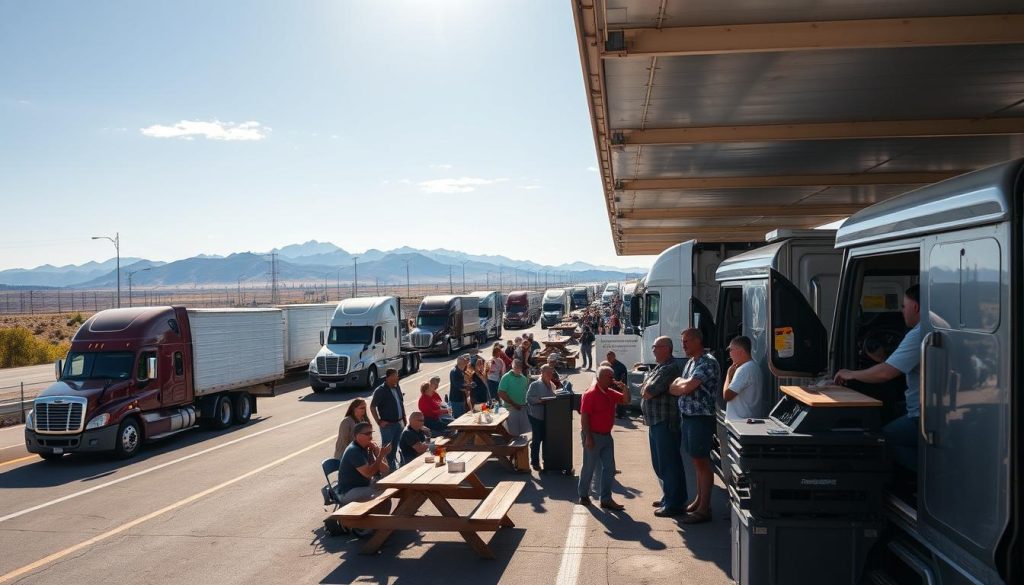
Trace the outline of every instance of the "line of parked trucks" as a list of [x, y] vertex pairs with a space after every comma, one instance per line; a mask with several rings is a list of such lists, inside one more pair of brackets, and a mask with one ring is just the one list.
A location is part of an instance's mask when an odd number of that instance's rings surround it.
[[[666, 249], [632, 291], [629, 311], [646, 368], [654, 364], [650, 348], [661, 334], [677, 339], [683, 328], [698, 328], [723, 371], [731, 364], [726, 347], [731, 338], [743, 334], [752, 340], [752, 357], [762, 373], [762, 413], [780, 399], [780, 384], [808, 384], [841, 368], [862, 369], [875, 363], [867, 350], [870, 340], [899, 341], [907, 330], [900, 312], [904, 290], [919, 284], [922, 328], [918, 468], [911, 479], [911, 496], [889, 489], [884, 511], [888, 527], [861, 573], [873, 583], [988, 584], [1024, 582], [1024, 491], [1021, 486], [1024, 410], [1022, 388], [1024, 331], [1024, 160], [1017, 160], [935, 184], [867, 208], [850, 217], [838, 230], [775, 230], [763, 242], [703, 243], [691, 240]], [[890, 417], [905, 412], [902, 391], [854, 383], [857, 390], [882, 400]], [[637, 402], [643, 366], [630, 374], [630, 386]], [[683, 357], [677, 342], [675, 357]]]

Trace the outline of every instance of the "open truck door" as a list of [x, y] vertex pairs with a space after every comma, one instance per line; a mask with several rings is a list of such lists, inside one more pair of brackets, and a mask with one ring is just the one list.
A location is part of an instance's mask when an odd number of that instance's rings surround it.
[[800, 290], [789, 280], [772, 268], [769, 279], [768, 302], [768, 333], [771, 337], [769, 368], [776, 377], [814, 377], [826, 369], [828, 364], [828, 335], [826, 329]]

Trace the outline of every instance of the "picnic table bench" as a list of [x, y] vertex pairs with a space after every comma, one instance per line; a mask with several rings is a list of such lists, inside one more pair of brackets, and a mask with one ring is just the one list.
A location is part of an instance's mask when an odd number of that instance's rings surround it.
[[512, 435], [503, 424], [509, 417], [509, 411], [491, 412], [491, 422], [476, 422], [475, 413], [466, 413], [448, 424], [448, 429], [459, 431], [453, 439], [440, 438], [434, 444], [452, 451], [473, 451], [486, 452], [506, 462], [516, 471], [525, 472], [529, 471], [528, 440], [524, 437]]
[[[376, 485], [384, 490], [371, 501], [348, 503], [330, 516], [348, 528], [374, 529], [374, 533], [360, 550], [364, 554], [376, 553], [394, 530], [408, 530], [444, 532], [457, 532], [483, 558], [494, 558], [493, 552], [477, 533], [482, 532], [495, 532], [502, 527], [515, 527], [507, 513], [525, 486], [524, 482], [502, 481], [493, 488], [486, 487], [475, 474], [489, 457], [487, 453], [465, 451], [450, 454], [446, 460], [465, 463], [465, 471], [450, 472], [448, 466], [425, 462], [430, 453], [425, 453], [378, 481]], [[479, 504], [466, 516], [460, 515], [448, 501], [456, 499], [479, 500]], [[428, 500], [442, 515], [421, 515], [417, 513]], [[390, 513], [386, 512], [383, 505], [392, 499], [397, 499], [398, 503]]]

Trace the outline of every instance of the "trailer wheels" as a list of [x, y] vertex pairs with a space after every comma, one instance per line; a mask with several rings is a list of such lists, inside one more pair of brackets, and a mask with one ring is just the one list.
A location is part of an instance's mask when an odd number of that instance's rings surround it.
[[234, 405], [233, 420], [236, 425], [244, 425], [251, 419], [252, 411], [251, 396], [246, 392], [240, 392], [234, 395]]
[[133, 417], [129, 417], [124, 420], [119, 427], [115, 447], [115, 453], [118, 458], [125, 459], [133, 457], [138, 451], [142, 442], [142, 433], [138, 421]]
[[212, 427], [217, 430], [222, 430], [228, 428], [234, 419], [232, 398], [228, 395], [222, 395], [217, 400], [214, 410], [214, 416], [212, 422]]

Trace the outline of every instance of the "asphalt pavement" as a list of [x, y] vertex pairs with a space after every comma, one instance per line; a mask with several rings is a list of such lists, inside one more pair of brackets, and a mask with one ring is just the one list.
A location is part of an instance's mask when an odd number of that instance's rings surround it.
[[[226, 583], [422, 583], [438, 579], [448, 583], [671, 583], [729, 584], [728, 502], [720, 486], [716, 487], [713, 522], [694, 526], [655, 517], [650, 503], [661, 495], [650, 465], [645, 427], [638, 418], [620, 419], [614, 429], [618, 474], [615, 498], [626, 505], [626, 511], [613, 513], [576, 504], [576, 479], [556, 474], [517, 474], [495, 461], [484, 466], [480, 477], [488, 486], [502, 480], [522, 480], [528, 484], [510, 514], [517, 527], [498, 531], [490, 542], [498, 558], [483, 561], [454, 533], [395, 533], [377, 555], [361, 556], [357, 538], [326, 536], [322, 522], [331, 509], [322, 505], [320, 460], [331, 456], [338, 425], [350, 400], [369, 391], [313, 394], [302, 376], [284, 383], [278, 396], [259, 399], [259, 412], [248, 425], [223, 431], [193, 430], [147, 445], [136, 459], [120, 461], [100, 456], [68, 456], [58, 462], [45, 462], [23, 450], [22, 426], [0, 430], [0, 583]], [[418, 373], [401, 381], [409, 407], [414, 409], [419, 383], [438, 373], [445, 384], [454, 359], [428, 358]], [[591, 384], [592, 372], [567, 372], [579, 392]], [[578, 447], [574, 451], [577, 470], [582, 458]], [[505, 331], [506, 339], [521, 332]]]

